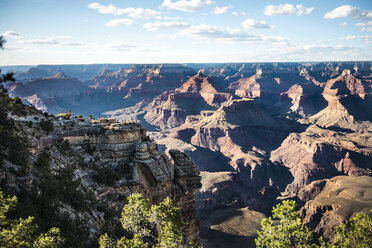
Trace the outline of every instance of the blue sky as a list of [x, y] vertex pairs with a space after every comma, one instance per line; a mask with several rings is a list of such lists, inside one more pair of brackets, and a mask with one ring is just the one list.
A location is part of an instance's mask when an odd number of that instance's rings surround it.
[[362, 60], [372, 60], [372, 0], [353, 1], [337, 0], [267, 1], [233, 0], [81, 0], [0, 0], [0, 32], [7, 41], [4, 50], [0, 51], [0, 65], [72, 64], [85, 63], [149, 63], [224, 62], [260, 62]]

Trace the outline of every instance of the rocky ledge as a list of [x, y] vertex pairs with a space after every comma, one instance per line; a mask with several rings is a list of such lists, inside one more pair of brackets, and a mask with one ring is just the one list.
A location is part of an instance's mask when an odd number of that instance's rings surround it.
[[[61, 169], [65, 169], [72, 173], [71, 178], [78, 185], [74, 192], [80, 192], [85, 196], [89, 193], [89, 200], [83, 209], [74, 206], [74, 195], [66, 195], [67, 200], [57, 199], [55, 214], [64, 213], [74, 220], [78, 218], [86, 220], [89, 234], [86, 242], [88, 246], [109, 226], [114, 229], [118, 226], [120, 212], [128, 196], [132, 193], [141, 193], [153, 203], [158, 203], [169, 195], [173, 201], [180, 209], [184, 220], [190, 224], [186, 232], [185, 242], [199, 238], [199, 223], [196, 217], [194, 207], [195, 203], [194, 194], [201, 186], [201, 179], [198, 167], [189, 156], [177, 150], [170, 150], [170, 158], [164, 153], [160, 153], [155, 142], [148, 137], [145, 128], [136, 123], [119, 123], [109, 119], [101, 119], [97, 121], [86, 121], [82, 118], [64, 115], [56, 116], [46, 116], [39, 114], [20, 117], [9, 115], [15, 125], [15, 130], [19, 130], [18, 135], [25, 139], [29, 145], [30, 156], [28, 158], [26, 171], [12, 161], [5, 159], [4, 165], [0, 170], [1, 179], [6, 183], [4, 190], [9, 193], [19, 196], [22, 203], [22, 195], [30, 195], [36, 192], [43, 194], [43, 179], [46, 170], [59, 177]], [[47, 121], [53, 127], [46, 131], [44, 126]], [[66, 187], [62, 185], [57, 187]]]

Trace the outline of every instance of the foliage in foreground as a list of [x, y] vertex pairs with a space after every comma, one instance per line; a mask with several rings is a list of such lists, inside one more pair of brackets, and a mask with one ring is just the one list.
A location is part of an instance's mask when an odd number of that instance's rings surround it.
[[[128, 203], [123, 208], [121, 219], [120, 219], [123, 229], [129, 234], [128, 237], [123, 237], [119, 240], [113, 240], [106, 234], [101, 236], [99, 242], [100, 248], [147, 248], [151, 247], [164, 248], [174, 248], [185, 247], [182, 244], [182, 238], [187, 224], [182, 221], [179, 208], [174, 207], [170, 197], [167, 198], [157, 205], [150, 205], [149, 200], [145, 198], [140, 194], [133, 194], [128, 197]], [[199, 247], [194, 243], [190, 243], [187, 247]]]
[[262, 227], [261, 231], [258, 231], [258, 237], [255, 241], [257, 247], [314, 247], [311, 245], [313, 237], [312, 233], [308, 227], [303, 225], [302, 220], [299, 213], [295, 211], [296, 203], [293, 201], [283, 201], [283, 203], [278, 205], [272, 209], [273, 218], [278, 218], [280, 221], [280, 223], [276, 225], [271, 217], [263, 219], [261, 223]]
[[0, 247], [13, 247], [36, 248], [57, 248], [62, 247], [63, 241], [61, 237], [60, 232], [58, 228], [51, 228], [48, 232], [44, 233], [38, 234], [38, 226], [33, 223], [34, 219], [33, 217], [29, 217], [26, 219], [10, 219], [6, 216], [9, 212], [14, 210], [17, 204], [17, 198], [14, 196], [11, 198], [4, 195], [2, 191], [0, 191]]
[[317, 243], [310, 229], [306, 226], [303, 223], [299, 213], [295, 210], [296, 206], [295, 201], [290, 201], [288, 200], [276, 205], [272, 210], [274, 221], [271, 217], [263, 219], [261, 223], [261, 230], [257, 232], [258, 236], [255, 240], [257, 247], [268, 248], [289, 248], [293, 247], [310, 248], [363, 248], [372, 247], [372, 219], [366, 214], [362, 212], [357, 214], [355, 217], [350, 219], [347, 224], [342, 224], [336, 228], [336, 236], [333, 242], [325, 242], [322, 236]]
[[350, 219], [348, 223], [339, 225], [336, 229], [337, 235], [333, 243], [328, 246], [334, 248], [338, 247], [343, 248], [347, 248], [351, 247], [356, 248], [372, 247], [372, 220], [365, 212], [359, 212], [355, 217]]

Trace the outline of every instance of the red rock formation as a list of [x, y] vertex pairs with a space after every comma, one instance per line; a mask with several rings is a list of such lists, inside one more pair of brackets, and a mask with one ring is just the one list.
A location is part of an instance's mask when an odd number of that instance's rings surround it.
[[[315, 180], [327, 178], [342, 174], [352, 176], [356, 176], [367, 175], [372, 176], [371, 156], [372, 150], [369, 144], [369, 133], [356, 135], [344, 133], [339, 135], [336, 132], [314, 126], [310, 126], [304, 133], [292, 133], [285, 139], [279, 148], [271, 152], [271, 161], [288, 167], [293, 177], [293, 181], [287, 186], [287, 191], [291, 193], [297, 193], [297, 190]], [[358, 147], [366, 147], [362, 150]]]
[[193, 75], [196, 71], [193, 69], [182, 65], [162, 64], [157, 65], [134, 65], [128, 69], [121, 69], [115, 72], [105, 71], [90, 80], [86, 81], [87, 84], [97, 89], [104, 89], [109, 92], [116, 91], [121, 92], [122, 95], [129, 97], [135, 97], [141, 99], [148, 97], [153, 97], [159, 94], [165, 90], [171, 90], [178, 87], [187, 80], [187, 77]]
[[180, 87], [173, 91], [165, 92], [154, 99], [152, 103], [150, 103], [148, 108], [144, 117], [146, 121], [153, 125], [159, 126], [162, 129], [175, 127], [184, 123], [187, 116], [198, 114], [203, 110], [214, 109], [214, 108], [231, 99], [231, 94], [227, 93], [220, 93], [217, 89], [221, 90], [221, 88], [210, 78], [199, 72], [198, 74], [192, 77]]
[[334, 126], [338, 126], [343, 128], [354, 129], [359, 125], [355, 122], [358, 120], [365, 121], [372, 121], [372, 111], [370, 107], [372, 100], [372, 80], [366, 80], [358, 78], [351, 74], [350, 70], [346, 69], [338, 77], [328, 80], [324, 88], [323, 97], [328, 101], [328, 107], [310, 118], [310, 121], [317, 124], [325, 127]]

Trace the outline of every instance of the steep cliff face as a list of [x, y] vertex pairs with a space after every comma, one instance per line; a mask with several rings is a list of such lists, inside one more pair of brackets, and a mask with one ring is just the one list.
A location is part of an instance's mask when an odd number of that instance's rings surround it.
[[182, 125], [186, 120], [186, 116], [200, 114], [201, 111], [206, 110], [213, 110], [232, 99], [231, 93], [221, 92], [224, 89], [212, 79], [199, 72], [199, 73], [190, 78], [178, 88], [173, 91], [167, 91], [155, 98], [153, 100], [145, 109], [144, 119], [149, 123], [153, 125], [158, 126], [162, 129], [173, 128]]
[[371, 198], [372, 177], [362, 176], [355, 180], [355, 178], [346, 176], [338, 176], [330, 179], [315, 181], [305, 187], [299, 192], [298, 197], [305, 205], [299, 210], [305, 223], [316, 232], [323, 235], [326, 239], [333, 239], [335, 235], [335, 227], [343, 223], [348, 219], [355, 216], [356, 213], [362, 211], [368, 214], [372, 203]]
[[182, 65], [172, 64], [156, 64], [154, 65], [134, 65], [127, 69], [121, 69], [117, 71], [105, 71], [89, 80], [86, 81], [87, 84], [96, 89], [103, 89], [107, 91], [114, 91], [118, 92], [127, 98], [136, 97], [140, 99], [143, 99], [147, 97], [153, 97], [159, 94], [165, 90], [171, 90], [178, 87], [187, 80], [187, 77], [192, 75], [196, 72], [194, 69]]
[[18, 96], [22, 98], [23, 102], [30, 104], [40, 110], [56, 114], [59, 112], [65, 112], [70, 110], [77, 114], [82, 114], [87, 115], [92, 114], [96, 115], [101, 113], [103, 111], [124, 106], [124, 104], [121, 96], [117, 94], [110, 94], [100, 89], [96, 89], [90, 88], [85, 84], [76, 78], [69, 77], [62, 73], [60, 71], [51, 77], [37, 78], [23, 83], [17, 82], [8, 82], [6, 85], [8, 92], [11, 97]]
[[[256, 164], [261, 164], [262, 160], [266, 153], [265, 150], [272, 146], [278, 145], [288, 132], [288, 126], [285, 121], [274, 118], [262, 111], [256, 102], [251, 99], [242, 99], [240, 100], [234, 100], [227, 103], [214, 112], [198, 118], [194, 117], [195, 121], [191, 120], [178, 128], [176, 137], [188, 142], [192, 145], [209, 149], [213, 151], [220, 152], [232, 161], [228, 163], [236, 170], [243, 170], [247, 169], [251, 175], [251, 170], [254, 170]], [[249, 150], [245, 149], [249, 146]]]
[[287, 192], [295, 193], [304, 186], [315, 180], [333, 177], [339, 175], [360, 176], [365, 175], [372, 176], [371, 158], [372, 150], [370, 145], [371, 139], [370, 131], [362, 131], [358, 134], [345, 132], [343, 133], [322, 128], [312, 125], [305, 130], [305, 132], [299, 133], [292, 133], [284, 140], [279, 148], [271, 152], [270, 160], [275, 163], [282, 164], [288, 167], [293, 176], [293, 180], [287, 187]]
[[[141, 193], [153, 203], [158, 203], [169, 195], [180, 209], [184, 220], [190, 223], [184, 241], [198, 239], [199, 223], [195, 216], [194, 203], [194, 194], [201, 186], [198, 166], [185, 154], [176, 150], [169, 151], [172, 159], [158, 151], [156, 143], [148, 138], [145, 129], [139, 124], [114, 123], [103, 120], [92, 122], [85, 121], [81, 118], [73, 117], [66, 119], [62, 117], [46, 117], [39, 112], [17, 116], [9, 112], [9, 118], [14, 126], [13, 132], [24, 139], [29, 152], [25, 163], [21, 164], [6, 154], [0, 172], [2, 187], [6, 192], [17, 195], [21, 203], [27, 201], [28, 197], [35, 197], [34, 201], [49, 200], [45, 203], [53, 209], [45, 216], [45, 206], [41, 205], [39, 210], [36, 203], [28, 202], [31, 209], [29, 214], [35, 216], [48, 225], [60, 226], [65, 224], [58, 221], [62, 214], [69, 217], [63, 221], [72, 222], [83, 219], [85, 231], [77, 230], [75, 235], [81, 236], [80, 242], [85, 245], [95, 246], [95, 238], [104, 231], [114, 231], [118, 226], [118, 218], [128, 195], [132, 193]], [[53, 130], [45, 128], [45, 122], [54, 126]], [[62, 231], [67, 233], [74, 231], [66, 230], [67, 226], [62, 226]]]
[[326, 84], [322, 95], [328, 103], [327, 107], [315, 115], [309, 118], [311, 122], [312, 122], [325, 127], [334, 126], [351, 129], [359, 129], [357, 121], [372, 121], [372, 113], [370, 108], [372, 101], [372, 80], [365, 79], [354, 76], [349, 69], [345, 69], [338, 77], [328, 80]]

